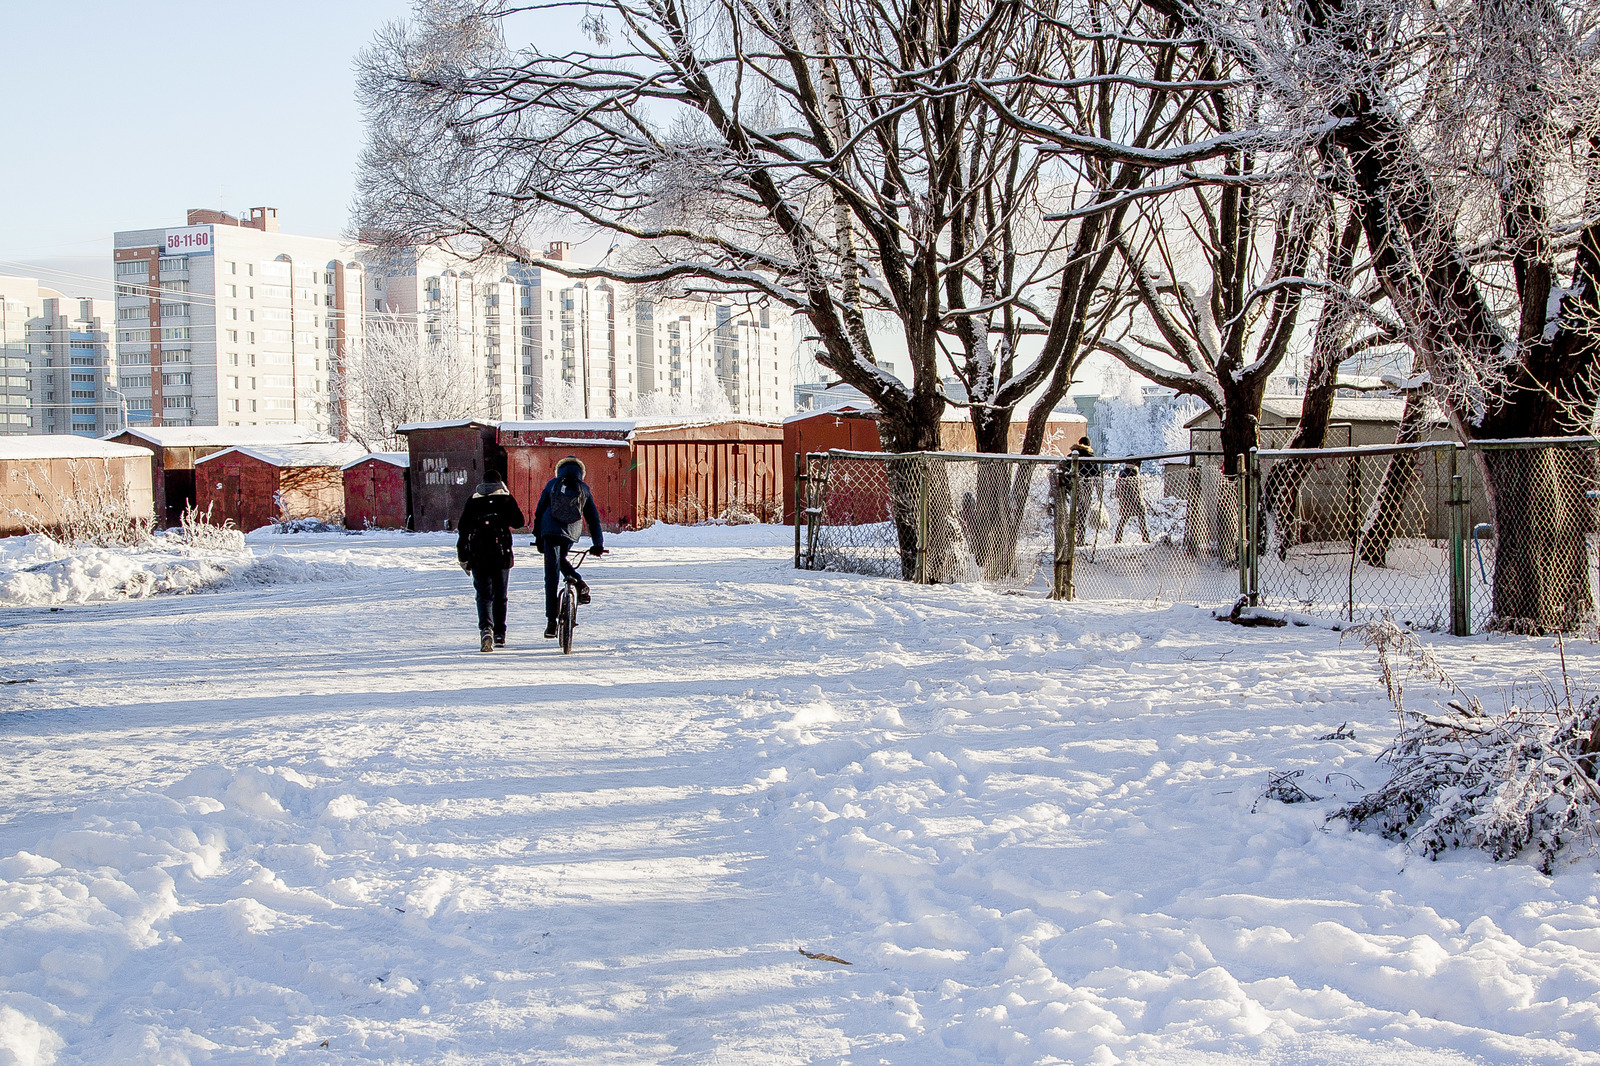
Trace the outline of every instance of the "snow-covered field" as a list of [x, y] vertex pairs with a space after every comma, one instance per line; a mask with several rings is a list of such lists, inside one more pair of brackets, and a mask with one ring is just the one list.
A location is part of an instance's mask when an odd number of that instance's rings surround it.
[[[468, 585], [446, 536], [259, 536], [201, 592], [96, 602], [48, 590], [100, 587], [59, 558], [12, 559], [0, 580], [43, 573], [0, 616], [0, 804], [0, 1063], [1181, 1063], [1600, 1063], [1600, 867], [1582, 857], [1550, 877], [1466, 852], [1433, 864], [1381, 839], [1323, 824], [1329, 809], [1379, 781], [1393, 723], [1366, 651], [1321, 628], [1237, 629], [1196, 608], [1080, 603], [789, 569], [787, 529], [658, 529], [614, 539], [615, 553], [589, 565], [597, 593], [569, 658], [542, 639], [532, 551], [514, 574], [510, 649], [479, 655]], [[1485, 687], [1554, 667], [1549, 641], [1433, 638], [1447, 667]], [[1260, 798], [1271, 773], [1296, 770], [1322, 801], [1291, 806]], [[1600, 651], [1568, 645], [1575, 673], [1594, 674]]]

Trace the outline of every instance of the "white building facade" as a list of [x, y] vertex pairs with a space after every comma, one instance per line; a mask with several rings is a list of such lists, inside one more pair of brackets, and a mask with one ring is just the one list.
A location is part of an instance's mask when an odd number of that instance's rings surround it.
[[243, 219], [212, 210], [191, 210], [186, 226], [118, 232], [114, 240], [117, 362], [130, 425], [302, 425], [330, 430], [338, 420], [329, 391], [330, 366], [348, 346], [359, 342], [363, 317], [347, 308], [350, 295], [360, 297], [363, 268], [352, 243], [280, 233], [275, 208], [254, 208]]
[[[239, 217], [208, 209], [189, 211], [186, 226], [118, 232], [114, 242], [116, 367], [130, 425], [300, 425], [344, 436], [361, 420], [359, 391], [343, 376], [345, 368], [360, 365], [365, 339], [415, 345], [424, 365], [466, 380], [452, 383], [451, 416], [499, 421], [547, 417], [602, 418], [698, 412], [777, 418], [791, 410], [789, 315], [731, 298], [643, 299], [626, 285], [570, 277], [557, 269], [500, 257], [462, 258], [436, 248], [384, 255], [349, 241], [283, 234], [274, 208], [255, 208]], [[546, 248], [545, 261], [567, 260], [567, 245], [557, 241]]]
[[0, 276], [0, 434], [70, 434], [96, 436], [122, 429], [121, 402], [117, 387], [111, 328], [113, 309], [107, 301], [84, 297], [68, 297], [28, 277]]

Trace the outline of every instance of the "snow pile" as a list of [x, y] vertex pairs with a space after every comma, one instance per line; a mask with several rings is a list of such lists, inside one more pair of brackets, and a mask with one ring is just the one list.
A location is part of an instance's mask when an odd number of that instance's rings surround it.
[[87, 544], [62, 545], [42, 533], [0, 540], [0, 604], [11, 606], [50, 605], [144, 598], [155, 594], [191, 592], [217, 584], [248, 560], [246, 556], [194, 548], [169, 538], [154, 539], [135, 547], [108, 548]]
[[13, 607], [82, 604], [142, 599], [161, 594], [184, 594], [231, 585], [262, 586], [351, 579], [361, 565], [394, 565], [393, 558], [367, 559], [350, 553], [331, 552], [322, 557], [293, 557], [272, 553], [261, 556], [241, 541], [235, 548], [200, 546], [172, 532], [131, 547], [108, 548], [89, 544], [62, 544], [43, 534], [0, 539], [0, 605]]

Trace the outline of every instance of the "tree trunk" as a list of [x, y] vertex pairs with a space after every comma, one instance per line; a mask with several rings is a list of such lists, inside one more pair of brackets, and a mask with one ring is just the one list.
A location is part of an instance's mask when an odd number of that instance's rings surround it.
[[[878, 424], [884, 450], [894, 454], [888, 461], [889, 510], [894, 521], [903, 579], [916, 580], [920, 556], [929, 582], [949, 580], [955, 571], [952, 548], [955, 540], [951, 526], [955, 519], [947, 470], [943, 462], [905, 453], [939, 451], [939, 411], [919, 417], [916, 413], [920, 406], [914, 401], [893, 415], [880, 409]], [[924, 534], [928, 543], [920, 543]]]
[[1589, 570], [1593, 563], [1588, 550], [1588, 534], [1594, 526], [1594, 505], [1586, 495], [1595, 485], [1594, 454], [1588, 450], [1543, 448], [1511, 450], [1493, 449], [1484, 453], [1492, 488], [1495, 517], [1495, 561], [1490, 628], [1530, 633], [1573, 630], [1593, 617], [1594, 609]]
[[[1360, 537], [1360, 559], [1370, 567], [1387, 566], [1387, 553], [1393, 540], [1402, 533], [1408, 504], [1415, 496], [1418, 485], [1418, 453], [1408, 450], [1391, 455], [1374, 502], [1363, 524]], [[1427, 423], [1427, 404], [1424, 391], [1419, 390], [1408, 393], [1397, 433], [1396, 444], [1419, 443], [1423, 438]]]

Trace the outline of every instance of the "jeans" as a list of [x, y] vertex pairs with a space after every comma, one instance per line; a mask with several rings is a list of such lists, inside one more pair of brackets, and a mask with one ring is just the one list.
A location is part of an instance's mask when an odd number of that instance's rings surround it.
[[549, 621], [555, 621], [558, 610], [558, 591], [560, 575], [565, 574], [574, 579], [581, 587], [583, 583], [576, 569], [567, 560], [567, 554], [572, 546], [572, 542], [560, 537], [548, 537], [545, 542], [544, 555], [545, 567], [546, 616]]
[[503, 638], [506, 632], [507, 596], [509, 569], [500, 569], [485, 567], [476, 567], [472, 571], [480, 631], [491, 631], [496, 638]]

